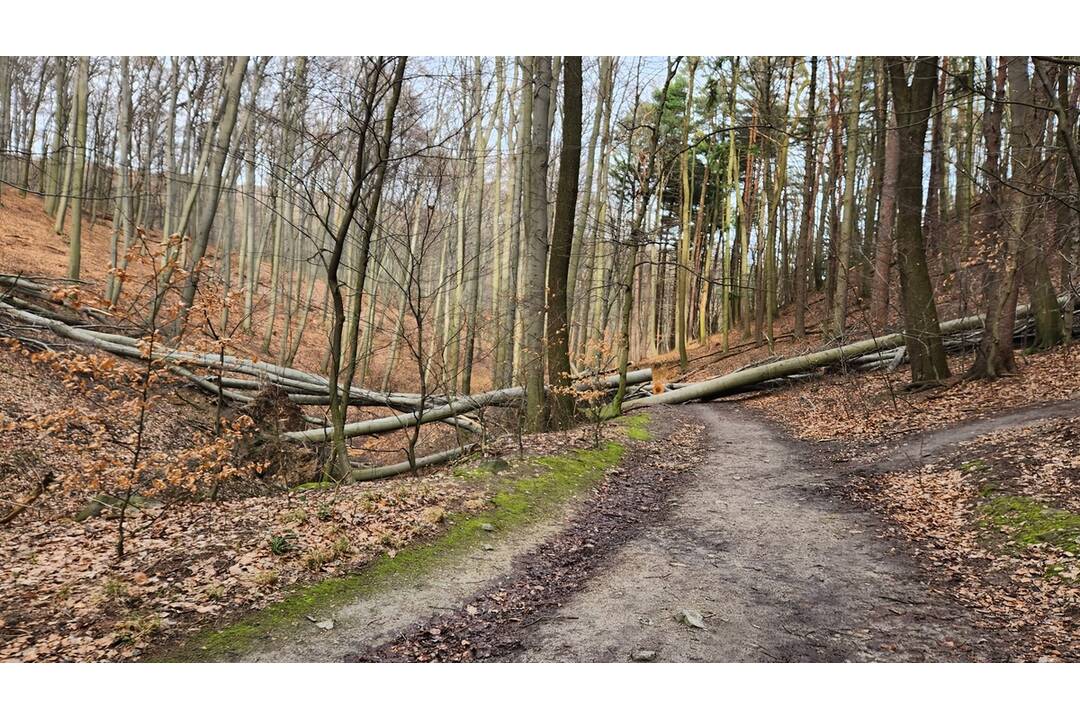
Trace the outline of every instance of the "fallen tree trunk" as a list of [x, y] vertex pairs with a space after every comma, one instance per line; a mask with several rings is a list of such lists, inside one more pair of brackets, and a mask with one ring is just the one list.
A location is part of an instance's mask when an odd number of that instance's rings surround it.
[[[160, 346], [153, 352], [153, 360], [171, 364], [170, 371], [192, 383], [205, 392], [239, 402], [249, 402], [252, 398], [237, 389], [258, 390], [265, 382], [278, 386], [296, 403], [308, 405], [326, 405], [329, 401], [329, 383], [326, 378], [306, 372], [269, 363], [213, 353], [198, 353]], [[440, 421], [476, 434], [482, 429], [474, 420], [458, 417], [483, 407], [514, 404], [524, 397], [523, 387], [496, 390], [471, 396], [426, 396], [404, 393], [379, 393], [354, 386], [350, 392], [354, 405], [386, 407], [405, 412], [381, 418], [346, 424], [346, 437], [387, 433], [425, 423]], [[129, 336], [107, 333], [71, 325], [56, 317], [48, 317], [0, 300], [0, 308], [31, 326], [48, 329], [60, 336], [118, 356], [139, 360], [146, 359], [141, 341]], [[308, 422], [318, 426], [310, 430], [285, 433], [282, 438], [296, 442], [326, 442], [332, 437], [332, 430], [309, 416]], [[617, 388], [619, 381], [619, 374], [584, 378], [574, 386], [580, 390]], [[245, 375], [258, 380], [226, 377], [201, 376], [189, 370], [190, 366]], [[652, 380], [652, 368], [644, 368], [627, 373], [627, 382], [640, 385]], [[644, 394], [647, 390], [643, 385], [638, 391]]]
[[42, 480], [37, 483], [29, 493], [16, 499], [9, 511], [0, 517], [0, 525], [5, 525], [13, 520], [29, 508], [55, 481], [55, 477], [51, 471]]
[[[467, 396], [449, 399], [446, 404], [421, 411], [408, 412], [344, 425], [344, 434], [346, 438], [385, 433], [431, 422], [440, 421], [485, 407], [509, 405], [524, 399], [525, 388], [520, 386]], [[332, 428], [319, 428], [305, 431], [296, 431], [282, 434], [283, 439], [300, 442], [328, 442], [332, 437]], [[587, 381], [581, 385], [606, 388], [618, 387], [618, 375], [601, 377], [598, 381]], [[628, 373], [628, 378], [636, 382], [645, 382], [652, 377], [651, 368]]]
[[408, 461], [384, 466], [353, 469], [350, 477], [352, 481], [360, 482], [382, 479], [405, 473], [411, 471], [414, 466], [418, 469], [454, 460], [468, 454], [477, 448], [478, 444], [471, 444], [418, 458], [416, 458], [415, 465], [411, 465]]
[[[329, 384], [325, 378], [291, 368], [214, 353], [195, 353], [162, 346], [153, 353], [154, 360], [237, 373], [253, 376], [286, 389], [301, 390], [314, 393], [328, 393]], [[123, 357], [140, 360], [146, 360], [140, 340], [126, 336], [101, 332], [78, 327], [59, 320], [26, 310], [0, 299], [0, 308], [31, 326], [48, 329], [60, 336]], [[397, 409], [415, 409], [425, 403], [419, 395], [398, 393], [380, 393], [363, 388], [355, 387], [350, 391], [360, 404], [368, 406], [391, 407]]]
[[[349, 423], [344, 426], [344, 437], [348, 438], [396, 431], [420, 424], [442, 420], [488, 406], [504, 405], [520, 401], [524, 396], [524, 387], [514, 387], [456, 399], [448, 404], [429, 409], [392, 415], [365, 421]], [[283, 433], [282, 438], [290, 441], [301, 442], [326, 442], [332, 439], [332, 428], [321, 428], [305, 431], [298, 431]]]
[[[675, 404], [698, 400], [706, 400], [769, 381], [849, 360], [870, 353], [881, 353], [903, 347], [906, 341], [904, 333], [894, 333], [880, 337], [871, 338], [846, 345], [737, 371], [715, 378], [685, 385], [673, 391], [633, 400], [623, 405], [623, 411], [660, 404]], [[946, 335], [983, 328], [984, 315], [976, 315], [947, 321], [939, 325], [941, 334]], [[1020, 306], [1016, 308], [1017, 318], [1027, 315], [1031, 312], [1030, 306]], [[1068, 298], [1067, 294], [1058, 300], [1063, 304]]]

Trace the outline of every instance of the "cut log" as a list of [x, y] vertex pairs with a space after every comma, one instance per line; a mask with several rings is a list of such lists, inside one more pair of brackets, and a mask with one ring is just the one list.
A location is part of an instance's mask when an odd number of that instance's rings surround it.
[[[353, 469], [351, 476], [351, 480], [358, 482], [382, 479], [409, 472], [413, 466], [407, 461], [399, 463], [377, 467]], [[477, 448], [478, 444], [471, 444], [418, 458], [414, 461], [417, 469], [450, 461], [466, 455]]]
[[[524, 387], [514, 387], [456, 399], [448, 404], [421, 411], [402, 413], [360, 422], [351, 423], [344, 425], [344, 434], [346, 438], [392, 432], [420, 424], [442, 420], [486, 407], [511, 404], [520, 401], [524, 396]], [[304, 431], [291, 432], [282, 434], [283, 439], [299, 442], [329, 442], [332, 438], [332, 428], [324, 428]]]

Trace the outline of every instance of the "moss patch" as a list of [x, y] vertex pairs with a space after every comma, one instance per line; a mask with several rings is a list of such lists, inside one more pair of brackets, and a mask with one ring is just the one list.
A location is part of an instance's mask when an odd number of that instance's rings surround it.
[[649, 440], [651, 436], [648, 429], [651, 419], [649, 414], [640, 412], [632, 415], [623, 416], [619, 422], [626, 427], [627, 437], [632, 440], [639, 441], [645, 441]]
[[499, 458], [468, 466], [458, 466], [453, 471], [454, 476], [461, 479], [481, 479], [488, 478], [510, 469], [511, 465], [506, 461]]
[[989, 470], [991, 467], [987, 461], [978, 458], [976, 459], [963, 462], [960, 467], [961, 471], [966, 474], [973, 474], [983, 472]]
[[1006, 495], [989, 499], [980, 506], [981, 524], [984, 528], [1004, 533], [1007, 543], [1022, 548], [1037, 544], [1048, 545], [1069, 553], [1080, 553], [1080, 515], [1048, 506], [1026, 497]]
[[482, 529], [487, 524], [505, 531], [535, 521], [582, 490], [597, 483], [607, 470], [621, 462], [624, 445], [612, 442], [599, 449], [579, 450], [567, 454], [532, 458], [499, 472], [492, 466], [455, 471], [455, 475], [464, 478], [492, 478], [496, 491], [491, 500], [492, 509], [476, 514], [454, 513], [448, 515], [445, 532], [432, 540], [403, 549], [394, 556], [381, 555], [356, 573], [297, 588], [287, 597], [225, 628], [205, 630], [157, 660], [190, 662], [229, 659], [252, 647], [272, 633], [286, 634], [287, 628], [305, 622], [305, 616], [325, 614], [334, 607], [429, 573], [441, 563], [464, 554], [491, 536]]

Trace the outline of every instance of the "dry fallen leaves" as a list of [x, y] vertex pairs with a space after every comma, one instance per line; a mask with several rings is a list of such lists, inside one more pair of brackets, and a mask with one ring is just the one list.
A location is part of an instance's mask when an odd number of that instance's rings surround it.
[[[1019, 370], [1016, 375], [992, 381], [967, 381], [919, 393], [903, 392], [903, 386], [908, 378], [905, 368], [896, 373], [838, 374], [757, 396], [744, 401], [749, 406], [758, 408], [786, 427], [798, 438], [819, 441], [831, 440], [880, 442], [918, 431], [942, 427], [1024, 405], [1077, 397], [1080, 392], [1080, 345], [1074, 345], [1028, 356], [1018, 355]], [[953, 375], [961, 375], [970, 363], [970, 357], [955, 357], [950, 359]]]
[[886, 514], [900, 532], [920, 547], [919, 560], [929, 572], [934, 586], [974, 610], [989, 632], [1007, 629], [1015, 659], [1080, 659], [1080, 557], [1051, 543], [1029, 544], [1015, 540], [1015, 534], [1024, 528], [988, 522], [987, 503], [998, 497], [1014, 497], [1074, 512], [1080, 511], [1080, 439], [1073, 418], [1045, 420], [1025, 427], [996, 432], [960, 446], [945, 459], [914, 470], [854, 481], [852, 492], [856, 497]]

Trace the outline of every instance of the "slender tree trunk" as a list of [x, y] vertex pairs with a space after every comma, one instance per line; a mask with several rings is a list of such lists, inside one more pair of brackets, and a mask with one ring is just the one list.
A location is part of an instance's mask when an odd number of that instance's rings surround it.
[[981, 170], [985, 186], [978, 209], [979, 233], [984, 243], [986, 264], [983, 288], [986, 322], [973, 364], [967, 373], [968, 377], [993, 378], [1013, 373], [1016, 369], [1013, 339], [1017, 293], [1018, 254], [1016, 236], [1005, 225], [1003, 217], [1003, 181], [1001, 175], [1001, 133], [1004, 114], [1007, 58], [1001, 57], [995, 74], [988, 58], [986, 68], [987, 84], [993, 79], [994, 94], [986, 102], [982, 120], [985, 154]]
[[859, 118], [863, 88], [864, 60], [861, 56], [856, 59], [853, 73], [851, 97], [847, 115], [846, 151], [843, 202], [839, 241], [837, 245], [835, 286], [830, 320], [826, 336], [832, 338], [844, 337], [847, 306], [848, 283], [851, 267], [851, 257], [855, 231], [855, 187], [858, 153]]
[[775, 177], [773, 178], [772, 191], [769, 198], [766, 241], [764, 309], [766, 326], [765, 331], [768, 344], [772, 347], [774, 340], [774, 320], [778, 311], [777, 264], [777, 244], [778, 226], [781, 221], [781, 203], [787, 180], [788, 148], [788, 122], [795, 65], [793, 57], [787, 68], [787, 76], [782, 118], [779, 122], [779, 135]]
[[[664, 104], [659, 103], [650, 130], [648, 143], [645, 149], [645, 164], [640, 179], [640, 200], [635, 211], [630, 230], [628, 256], [621, 286], [620, 330], [617, 361], [618, 365], [619, 383], [611, 408], [614, 415], [621, 414], [623, 401], [627, 390], [627, 375], [629, 360], [634, 278], [636, 272], [638, 252], [642, 245], [644, 224], [653, 191], [662, 192], [662, 182], [658, 184], [653, 182]], [[677, 68], [677, 63], [669, 59], [666, 77], [658, 97], [666, 98]], [[636, 100], [632, 117], [637, 118], [638, 104]]]
[[522, 364], [525, 370], [526, 404], [526, 429], [534, 432], [542, 429], [545, 413], [544, 368], [545, 270], [548, 251], [547, 177], [549, 160], [549, 128], [548, 119], [551, 102], [552, 73], [550, 56], [536, 56], [534, 60], [534, 71], [532, 75], [532, 134], [530, 142], [528, 170], [528, 207], [525, 216], [525, 250], [526, 256], [525, 291], [521, 309], [523, 320]]
[[[241, 89], [248, 61], [247, 55], [234, 58], [228, 76], [223, 103], [222, 121], [213, 140], [214, 146], [208, 168], [208, 195], [206, 203], [201, 209], [201, 213], [187, 264], [188, 276], [181, 294], [184, 315], [193, 306], [200, 276], [199, 268], [208, 246], [210, 233], [216, 214], [220, 198], [223, 171], [231, 144], [231, 140], [239, 109]], [[182, 331], [182, 321], [177, 327], [177, 332]]]
[[688, 364], [687, 346], [687, 316], [689, 301], [689, 275], [691, 224], [691, 213], [693, 201], [692, 172], [694, 154], [689, 146], [689, 131], [693, 105], [694, 82], [698, 61], [696, 57], [691, 57], [688, 62], [688, 78], [686, 100], [683, 116], [681, 146], [680, 150], [681, 200], [680, 226], [675, 273], [676, 279], [675, 301], [676, 307], [676, 340], [681, 370], [686, 371]]
[[931, 257], [943, 254], [942, 221], [942, 209], [940, 200], [943, 186], [945, 169], [944, 140], [945, 116], [944, 106], [947, 72], [945, 64], [947, 60], [943, 58], [940, 79], [937, 86], [932, 113], [933, 120], [931, 136], [929, 177], [923, 226], [923, 233], [928, 253]]
[[[582, 254], [584, 250], [586, 230], [592, 208], [592, 189], [595, 170], [595, 158], [606, 99], [610, 93], [612, 62], [609, 56], [600, 57], [598, 92], [588, 146], [584, 175], [584, 185], [581, 189], [580, 212], [575, 213], [575, 223], [567, 285], [567, 301], [569, 316], [573, 318], [580, 303], [576, 302], [576, 294]], [[574, 333], [574, 323], [569, 322], [571, 337]]]
[[[38, 113], [44, 96], [48, 81], [48, 59], [44, 59], [42, 63], [37, 92], [33, 105], [30, 109], [29, 118], [29, 127], [26, 137], [26, 153], [23, 160], [22, 176], [20, 184], [20, 195], [26, 197], [30, 184], [30, 172], [32, 165]], [[42, 164], [42, 175], [44, 175], [45, 162]], [[43, 176], [39, 184], [44, 185]]]
[[[375, 108], [374, 96], [378, 88], [383, 63], [381, 57], [369, 74], [363, 123], [356, 131], [359, 136], [350, 190], [341, 221], [336, 231], [327, 269], [327, 277], [334, 309], [330, 338], [329, 406], [332, 428], [332, 448], [325, 474], [336, 480], [344, 480], [351, 476], [344, 429], [349, 403], [349, 394], [356, 361], [356, 328], [352, 327], [350, 348], [342, 348], [346, 320], [342, 289], [338, 276], [343, 251], [355, 214], [361, 203], [365, 179], [369, 173], [366, 153], [368, 136], [371, 132]], [[354, 270], [354, 284], [360, 293], [367, 270], [369, 246], [375, 225], [392, 135], [394, 118], [403, 82], [406, 57], [398, 57], [392, 84], [392, 91], [387, 103], [382, 135], [377, 142], [375, 176], [368, 198], [365, 225], [360, 239], [358, 256]], [[350, 320], [354, 327], [359, 321], [359, 307]]]
[[873, 66], [874, 98], [874, 127], [873, 146], [866, 197], [862, 244], [859, 259], [859, 294], [862, 299], [871, 299], [874, 270], [875, 242], [878, 212], [884, 175], [886, 138], [887, 134], [887, 83], [881, 59], [875, 59]]
[[6, 178], [7, 155], [9, 151], [11, 109], [10, 103], [11, 95], [11, 86], [10, 86], [12, 58], [8, 56], [0, 56], [0, 194]]
[[900, 161], [898, 170], [897, 197], [898, 212], [896, 234], [904, 313], [906, 344], [914, 384], [932, 384], [941, 382], [950, 375], [939, 328], [937, 311], [927, 265], [921, 225], [924, 147], [929, 115], [938, 78], [937, 56], [922, 56], [915, 61], [913, 80], [908, 84], [904, 59], [891, 56], [887, 62], [890, 75], [899, 128]]
[[[124, 56], [120, 60], [121, 72], [119, 134], [120, 194], [120, 218], [114, 219], [114, 225], [123, 227], [123, 242], [121, 255], [126, 257], [131, 248], [134, 238], [132, 213], [133, 209], [130, 185], [131, 166], [130, 151], [132, 103], [132, 91], [131, 76], [128, 57]], [[107, 296], [112, 305], [118, 302], [122, 284], [122, 277], [112, 273], [109, 278]], [[121, 268], [123, 261], [118, 255], [115, 233], [110, 261], [112, 268]]]
[[531, 82], [532, 75], [531, 58], [518, 57], [516, 61], [522, 72], [522, 80], [519, 88], [521, 105], [518, 120], [514, 178], [512, 183], [511, 204], [511, 221], [508, 225], [505, 303], [501, 316], [503, 334], [505, 346], [501, 365], [502, 373], [495, 383], [499, 386], [506, 387], [512, 384], [516, 373], [515, 360], [518, 354], [519, 332], [519, 305], [520, 295], [519, 270], [521, 263], [521, 247], [524, 234], [524, 222], [526, 195], [527, 160], [530, 155], [533, 92]]
[[548, 260], [548, 315], [546, 340], [548, 359], [548, 380], [554, 395], [551, 403], [550, 424], [555, 430], [569, 427], [573, 410], [573, 398], [569, 393], [571, 378], [569, 351], [568, 295], [569, 273], [573, 248], [581, 148], [582, 116], [582, 60], [580, 56], [568, 56], [563, 59], [564, 97], [562, 116], [562, 141], [551, 247]]
[[68, 278], [79, 280], [81, 267], [82, 213], [82, 197], [84, 190], [84, 173], [86, 158], [86, 137], [88, 94], [89, 56], [83, 56], [79, 58], [76, 94], [74, 145], [74, 159], [72, 171], [72, 225], [68, 256]]
[[606, 254], [602, 246], [603, 232], [607, 221], [608, 205], [607, 195], [610, 157], [611, 123], [614, 77], [614, 59], [612, 63], [607, 85], [607, 92], [603, 99], [602, 133], [600, 143], [596, 218], [592, 225], [589, 244], [589, 264], [586, 276], [588, 283], [584, 293], [577, 289], [575, 297], [582, 298], [581, 329], [577, 347], [579, 355], [585, 355], [591, 339], [595, 346], [593, 356], [599, 357], [604, 341], [604, 334], [599, 322], [604, 301], [597, 301], [594, 296], [606, 273]]
[[885, 137], [885, 155], [880, 208], [875, 240], [873, 286], [871, 292], [871, 319], [879, 329], [886, 325], [890, 286], [890, 273], [895, 246], [894, 227], [895, 229], [897, 185], [900, 155], [899, 138], [895, 113], [890, 113]]
[[804, 145], [804, 162], [802, 208], [795, 264], [794, 289], [794, 319], [793, 334], [797, 339], [805, 336], [805, 318], [807, 307], [807, 282], [811, 257], [816, 185], [815, 150], [815, 108], [817, 89], [817, 56], [812, 56], [810, 64], [810, 81], [806, 123], [806, 137]]
[[1036, 347], [1045, 348], [1061, 343], [1064, 338], [1064, 327], [1060, 309], [1046, 258], [1048, 248], [1041, 245], [1036, 236], [1035, 217], [1032, 198], [1040, 193], [1039, 166], [1041, 162], [1040, 145], [1045, 124], [1045, 111], [1034, 109], [1037, 103], [1028, 71], [1028, 58], [1024, 56], [1007, 58], [1010, 107], [1010, 143], [1012, 159], [1012, 184], [1015, 188], [1009, 214], [1011, 230], [1018, 237], [1022, 262], [1022, 275], [1029, 295], [1036, 327]]
[[967, 96], [962, 106], [959, 123], [960, 137], [957, 144], [958, 154], [958, 165], [956, 173], [956, 197], [955, 201], [956, 211], [960, 226], [959, 248], [956, 255], [964, 258], [971, 243], [971, 223], [972, 179], [974, 171], [974, 133], [975, 57], [969, 57], [963, 76], [963, 91]]
[[469, 249], [467, 279], [468, 311], [466, 322], [462, 392], [466, 395], [471, 394], [473, 367], [477, 331], [480, 325], [479, 308], [480, 284], [480, 258], [482, 251], [483, 204], [485, 189], [487, 147], [491, 124], [485, 129], [483, 121], [483, 96], [481, 59], [477, 55], [475, 62], [474, 111], [476, 115], [476, 132], [474, 156], [474, 168], [470, 233], [471, 241]]
[[66, 58], [56, 57], [54, 61], [54, 129], [51, 147], [45, 163], [46, 186], [45, 211], [52, 217], [56, 212], [62, 190], [62, 152], [64, 135], [68, 121], [67, 104], [67, 89]]

